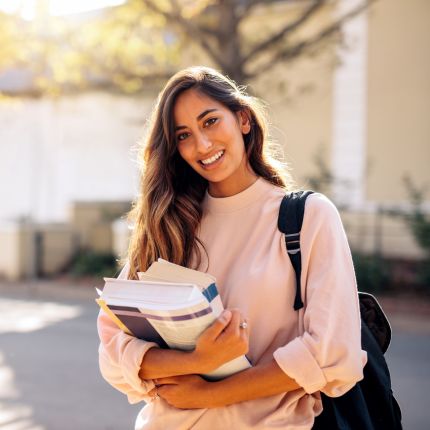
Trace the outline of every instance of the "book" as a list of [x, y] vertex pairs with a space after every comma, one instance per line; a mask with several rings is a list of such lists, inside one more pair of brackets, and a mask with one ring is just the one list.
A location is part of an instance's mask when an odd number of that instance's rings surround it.
[[224, 309], [223, 305], [216, 286], [216, 279], [211, 275], [171, 263], [163, 259], [160, 258], [150, 266], [146, 272], [138, 272], [138, 276], [140, 280], [176, 282], [190, 282], [198, 286], [200, 290], [210, 303], [214, 312], [217, 317], [221, 314]]
[[[214, 322], [222, 312], [224, 308], [216, 286], [216, 279], [212, 276], [205, 273], [190, 269], [160, 259], [149, 267], [147, 271], [138, 273], [139, 280], [105, 278], [105, 283], [103, 291], [98, 291], [99, 297], [96, 301], [118, 327], [129, 334], [147, 341], [156, 342], [161, 348], [171, 348], [183, 350], [191, 350], [195, 348], [196, 342], [201, 333]], [[250, 367], [250, 363], [245, 355], [234, 359], [215, 370], [203, 376], [211, 380], [220, 379]]]

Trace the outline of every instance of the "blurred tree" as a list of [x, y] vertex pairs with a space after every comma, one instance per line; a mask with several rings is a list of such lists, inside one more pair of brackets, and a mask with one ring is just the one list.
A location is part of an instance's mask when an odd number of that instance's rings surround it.
[[117, 90], [127, 93], [133, 93], [142, 89], [143, 84], [159, 78], [164, 79], [177, 63], [179, 48], [179, 43], [168, 30], [164, 19], [145, 12], [139, 2], [131, 1], [122, 6], [69, 17], [49, 17], [47, 1], [39, 1], [35, 18], [30, 21], [23, 19], [19, 14], [11, 15], [0, 13], [0, 27], [2, 31], [2, 42], [0, 46], [0, 79], [2, 74], [12, 75], [11, 95], [39, 95], [48, 93], [52, 95], [72, 90], [98, 87]]
[[305, 177], [306, 184], [307, 187], [316, 192], [319, 192], [327, 195], [333, 198], [331, 194], [333, 185], [340, 182], [342, 180], [336, 177], [328, 163], [326, 154], [327, 150], [326, 146], [322, 145], [319, 145], [312, 158], [312, 160], [314, 163], [314, 167], [313, 172]]
[[335, 174], [332, 167], [330, 165], [328, 147], [321, 143], [317, 148], [312, 157], [313, 165], [312, 172], [304, 177], [304, 186], [308, 189], [327, 195], [332, 200], [333, 200], [338, 209], [344, 209], [348, 208], [348, 202], [341, 199], [334, 194], [334, 187], [344, 190], [352, 191], [354, 184], [350, 181]]
[[414, 271], [416, 277], [416, 281], [424, 287], [426, 292], [430, 294], [430, 218], [424, 206], [425, 198], [428, 191], [428, 183], [421, 186], [416, 184], [409, 173], [403, 176], [404, 187], [407, 193], [410, 209], [389, 208], [381, 209], [381, 213], [395, 217], [399, 217], [404, 220], [416, 243], [422, 250], [424, 255], [422, 260], [418, 261], [417, 265]]
[[423, 204], [427, 190], [425, 187], [418, 187], [413, 181], [409, 175], [405, 175], [403, 179], [405, 187], [407, 191], [412, 208], [411, 213], [405, 215], [405, 219], [418, 245], [423, 249], [427, 256], [429, 263], [430, 261], [430, 218], [424, 209]]
[[[55, 91], [81, 87], [87, 84], [115, 88], [128, 93], [138, 92], [153, 80], [165, 79], [181, 65], [181, 53], [192, 46], [199, 47], [206, 60], [238, 82], [242, 83], [249, 82], [273, 68], [276, 64], [291, 61], [301, 56], [314, 53], [325, 45], [338, 41], [344, 23], [364, 10], [375, 0], [357, 0], [356, 5], [339, 17], [331, 14], [331, 20], [319, 19], [327, 8], [333, 8], [333, 2], [327, 0], [130, 0], [118, 7], [108, 8], [96, 14], [87, 14], [71, 19], [48, 17], [46, 0], [39, 0], [37, 19], [27, 23], [17, 16], [0, 15], [3, 40], [0, 49], [0, 68], [31, 65], [35, 78], [33, 88]], [[291, 4], [291, 12], [281, 16], [273, 11], [273, 23], [259, 19], [259, 14], [281, 3]], [[312, 21], [312, 31], [302, 31]]]

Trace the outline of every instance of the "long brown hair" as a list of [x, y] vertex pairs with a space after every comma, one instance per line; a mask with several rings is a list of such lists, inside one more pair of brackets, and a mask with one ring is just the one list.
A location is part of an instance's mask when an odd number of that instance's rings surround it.
[[180, 93], [192, 88], [221, 103], [233, 112], [245, 111], [250, 119], [251, 131], [243, 137], [249, 164], [255, 173], [277, 186], [287, 188], [289, 177], [287, 171], [271, 157], [267, 132], [267, 122], [262, 108], [258, 100], [247, 95], [243, 87], [238, 87], [234, 82], [215, 70], [207, 67], [191, 67], [176, 73], [168, 82], [159, 95], [150, 120], [147, 136], [143, 142], [141, 155], [142, 167], [140, 194], [129, 216], [134, 225], [128, 252], [128, 261], [130, 265], [129, 278], [136, 279], [138, 271], [145, 271], [153, 261], [160, 257], [177, 264], [188, 266], [195, 255], [197, 266], [201, 261], [201, 243], [196, 236], [196, 231], [202, 216], [201, 204], [208, 186], [207, 181], [194, 171], [181, 157], [177, 149], [173, 111], [176, 99]]

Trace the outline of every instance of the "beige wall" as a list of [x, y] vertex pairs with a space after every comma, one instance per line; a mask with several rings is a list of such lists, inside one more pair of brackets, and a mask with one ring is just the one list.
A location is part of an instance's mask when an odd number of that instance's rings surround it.
[[308, 187], [306, 178], [317, 173], [315, 157], [319, 156], [326, 164], [330, 164], [330, 158], [332, 138], [332, 132], [331, 125], [332, 121], [331, 98], [332, 89], [331, 70], [324, 57], [318, 61], [300, 60], [287, 67], [281, 66], [274, 68], [278, 74], [284, 76], [290, 96], [279, 94], [268, 94], [269, 111], [272, 124], [272, 134], [274, 138], [283, 148], [286, 160], [290, 168], [294, 179], [299, 187]]
[[52, 275], [57, 273], [64, 269], [70, 262], [75, 254], [77, 241], [74, 232], [71, 227], [65, 224], [39, 224], [15, 222], [5, 223], [0, 226], [0, 276], [12, 280], [35, 277], [40, 272], [44, 275]]
[[398, 202], [406, 199], [406, 194], [401, 179], [403, 174], [410, 173], [418, 185], [430, 184], [430, 0], [378, 0], [369, 16], [368, 99], [368, 154], [369, 172], [367, 186], [367, 196], [369, 200], [381, 202]]
[[66, 269], [74, 257], [77, 250], [77, 237], [71, 226], [64, 224], [44, 224], [37, 227], [37, 231], [41, 238], [41, 249], [36, 250], [41, 254], [40, 257], [40, 269], [43, 275], [52, 275], [57, 273]]
[[376, 254], [386, 257], [395, 258], [403, 258], [422, 259], [426, 256], [423, 251], [416, 243], [408, 228], [407, 224], [399, 217], [394, 217], [388, 214], [351, 212], [341, 211], [341, 216], [348, 238], [349, 243], [352, 251], [363, 254], [375, 255]]
[[[269, 117], [272, 124], [272, 136], [282, 147], [293, 176], [299, 187], [307, 187], [305, 178], [315, 174], [316, 169], [315, 158], [317, 153], [326, 163], [330, 163], [330, 157], [332, 137], [332, 75], [335, 62], [334, 52], [332, 48], [326, 47], [328, 49], [319, 49], [310, 57], [301, 58], [288, 64], [276, 65], [267, 73], [254, 82], [251, 88], [268, 104]], [[289, 16], [292, 21], [304, 8], [296, 3], [278, 3], [271, 7], [261, 8], [257, 17], [259, 28], [262, 22], [267, 22], [267, 31], [273, 33], [274, 29], [285, 23], [285, 16]], [[315, 18], [308, 22], [295, 37], [296, 41], [314, 34], [325, 25], [330, 22], [333, 8], [330, 4], [318, 16], [318, 22]], [[252, 21], [249, 21], [249, 32], [255, 31]], [[260, 33], [255, 35], [262, 38]]]
[[112, 251], [116, 258], [122, 260], [126, 258], [127, 256], [128, 247], [131, 234], [131, 230], [127, 221], [123, 218], [115, 220], [111, 225], [112, 237], [113, 246], [112, 247]]
[[74, 202], [70, 207], [69, 216], [69, 220], [74, 230], [79, 234], [79, 248], [82, 249], [92, 250], [98, 252], [111, 252], [113, 247], [112, 222], [118, 218], [123, 216], [130, 210], [131, 206], [130, 202], [115, 201], [109, 202]]
[[3, 223], [0, 227], [0, 278], [17, 279], [25, 277], [30, 277], [34, 276], [35, 272], [34, 245], [33, 236], [34, 238], [34, 230], [31, 224], [17, 223]]
[[[419, 186], [430, 183], [430, 0], [379, 0], [368, 10], [367, 77], [367, 107], [365, 144], [367, 173], [364, 198], [367, 202], [403, 204], [408, 200], [402, 178], [408, 172]], [[299, 186], [306, 187], [305, 178], [316, 171], [314, 158], [317, 153], [330, 166], [333, 135], [333, 74], [335, 61], [333, 50], [326, 50], [321, 54], [308, 59], [304, 58], [286, 65], [277, 65], [272, 71], [255, 82], [253, 86], [259, 96], [268, 102], [270, 115], [273, 125], [273, 135], [282, 146]], [[286, 13], [294, 14], [294, 7], [280, 4], [273, 8], [261, 13], [257, 19], [269, 22], [275, 27]], [[312, 21], [303, 30], [303, 34], [310, 34], [330, 19], [334, 9], [328, 7], [318, 22]], [[355, 40], [346, 40], [349, 49], [354, 50]], [[426, 201], [430, 201], [429, 193]]]
[[44, 223], [12, 222], [0, 224], [0, 276], [12, 280], [35, 277], [39, 274], [46, 276], [57, 274], [68, 267], [78, 251], [87, 250], [103, 253], [115, 252], [117, 256], [124, 257], [125, 255], [129, 232], [125, 223], [118, 221], [121, 226], [121, 241], [118, 242], [118, 228], [114, 231], [112, 222], [125, 215], [130, 208], [130, 202], [115, 201], [111, 202], [75, 202], [70, 209], [70, 218], [68, 224], [52, 223]]

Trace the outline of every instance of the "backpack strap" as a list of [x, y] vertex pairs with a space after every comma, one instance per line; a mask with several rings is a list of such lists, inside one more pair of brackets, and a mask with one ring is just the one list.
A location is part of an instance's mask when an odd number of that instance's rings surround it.
[[[300, 237], [304, 214], [306, 198], [314, 191], [297, 191], [289, 194], [283, 197], [280, 208], [278, 220], [278, 228], [285, 236], [285, 240], [288, 254], [295, 272], [296, 280], [296, 293], [294, 303], [294, 310], [298, 310], [304, 307], [301, 297], [301, 260]], [[359, 291], [358, 294], [360, 305], [360, 312], [362, 323], [364, 322], [369, 329], [383, 353], [387, 350], [391, 340], [391, 326], [385, 314], [376, 299], [370, 294]]]
[[293, 192], [283, 197], [280, 208], [278, 219], [278, 228], [285, 236], [285, 240], [288, 254], [294, 269], [296, 278], [296, 293], [294, 303], [294, 310], [298, 310], [304, 307], [301, 297], [301, 260], [300, 237], [304, 214], [305, 204], [307, 197], [314, 192], [312, 191], [300, 191], [296, 192]]

